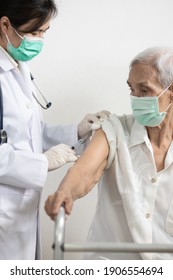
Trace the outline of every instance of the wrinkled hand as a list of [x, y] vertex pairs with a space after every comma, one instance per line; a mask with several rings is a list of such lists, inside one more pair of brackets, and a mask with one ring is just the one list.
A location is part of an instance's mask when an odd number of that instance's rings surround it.
[[101, 126], [101, 122], [109, 117], [111, 113], [109, 111], [103, 110], [104, 111], [100, 111], [95, 114], [87, 114], [84, 118], [78, 125], [78, 134], [79, 138], [83, 138], [87, 135], [90, 135], [91, 132], [100, 128]]
[[67, 145], [63, 144], [59, 144], [59, 145], [54, 146], [44, 153], [47, 158], [48, 162], [48, 171], [51, 171], [56, 169], [62, 166], [68, 162], [73, 162], [77, 160], [78, 159], [76, 155], [75, 154], [74, 150], [73, 150]]
[[48, 216], [53, 220], [55, 220], [56, 216], [57, 215], [62, 204], [63, 204], [65, 209], [65, 213], [69, 215], [71, 213], [73, 205], [73, 202], [74, 200], [70, 192], [66, 192], [59, 190], [56, 191], [56, 192], [48, 197], [45, 203], [45, 207], [44, 208]]

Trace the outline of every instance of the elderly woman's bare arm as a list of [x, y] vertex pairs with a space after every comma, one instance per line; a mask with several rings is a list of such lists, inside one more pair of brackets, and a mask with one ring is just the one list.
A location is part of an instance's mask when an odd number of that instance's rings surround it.
[[48, 215], [53, 219], [54, 219], [59, 210], [60, 207], [64, 202], [66, 214], [70, 214], [72, 209], [73, 201], [87, 194], [96, 184], [103, 173], [107, 163], [107, 159], [109, 150], [109, 148], [106, 137], [103, 131], [100, 128], [95, 134], [92, 139], [92, 140], [86, 149], [81, 156], [77, 161], [67, 172], [67, 173], [61, 182], [58, 189], [54, 194], [49, 196], [45, 204], [45, 209]]

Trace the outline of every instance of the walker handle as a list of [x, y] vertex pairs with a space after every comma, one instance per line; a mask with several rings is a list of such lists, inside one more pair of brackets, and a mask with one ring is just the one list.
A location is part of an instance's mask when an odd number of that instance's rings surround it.
[[62, 205], [56, 217], [55, 222], [54, 240], [54, 246], [53, 244], [54, 252], [54, 259], [57, 260], [63, 260], [64, 258], [64, 252], [63, 248], [65, 237], [65, 213], [64, 206]]

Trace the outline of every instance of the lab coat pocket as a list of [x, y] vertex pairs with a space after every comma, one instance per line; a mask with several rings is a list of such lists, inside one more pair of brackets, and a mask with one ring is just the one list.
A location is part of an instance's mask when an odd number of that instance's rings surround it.
[[15, 194], [1, 194], [0, 201], [0, 228], [2, 228], [6, 231], [11, 232], [25, 232], [29, 230], [30, 224], [30, 216], [31, 202], [31, 198], [30, 196]]
[[166, 220], [165, 227], [167, 232], [172, 236], [173, 236], [173, 199], [172, 197], [171, 203], [169, 208], [168, 213]]

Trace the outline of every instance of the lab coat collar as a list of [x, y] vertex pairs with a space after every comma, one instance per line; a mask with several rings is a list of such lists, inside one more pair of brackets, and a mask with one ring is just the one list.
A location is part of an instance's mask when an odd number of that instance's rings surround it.
[[11, 69], [15, 69], [18, 68], [18, 65], [12, 57], [0, 46], [0, 66], [5, 72], [11, 70]]
[[129, 148], [133, 146], [138, 145], [145, 142], [148, 142], [148, 137], [146, 127], [145, 127], [141, 125], [135, 120], [132, 127], [130, 136], [128, 146]]

